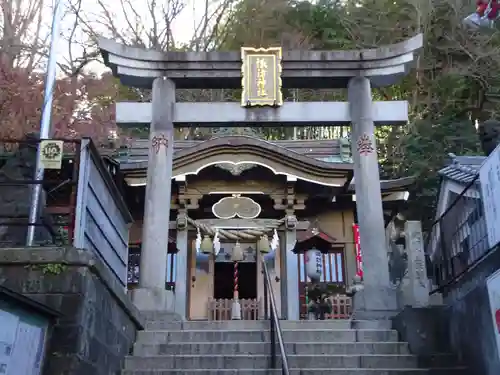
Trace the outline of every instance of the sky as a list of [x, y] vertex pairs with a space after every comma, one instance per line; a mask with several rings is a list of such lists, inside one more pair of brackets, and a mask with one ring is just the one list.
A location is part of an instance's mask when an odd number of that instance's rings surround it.
[[[97, 2], [103, 3], [110, 12], [118, 29], [127, 33], [128, 25], [121, 7], [116, 6], [119, 0], [83, 0], [83, 5], [81, 13], [83, 18], [91, 24], [98, 34], [108, 37], [112, 37], [109, 31], [102, 25], [101, 21], [103, 13], [102, 9]], [[199, 23], [202, 19], [204, 10], [204, 0], [170, 0], [175, 1], [183, 2], [185, 5], [182, 11], [175, 19], [172, 26], [174, 38], [177, 45], [188, 42], [193, 38], [195, 25]], [[62, 35], [58, 38], [56, 46], [56, 54], [58, 57], [58, 61], [62, 61], [69, 56], [69, 49], [68, 36], [72, 32], [75, 16], [69, 12], [64, 12], [61, 18], [60, 29]], [[147, 9], [148, 0], [128, 0], [133, 6], [140, 18], [138, 23], [144, 25], [145, 28], [152, 26], [151, 17]], [[45, 10], [45, 26], [48, 32], [50, 28], [53, 14], [53, 3], [58, 0], [49, 1]], [[100, 63], [92, 63], [87, 68], [97, 73], [105, 72], [106, 68]], [[73, 42], [72, 47], [72, 51], [75, 56], [82, 55], [83, 49]], [[164, 4], [169, 0], [160, 0], [156, 14], [160, 20], [162, 11], [159, 7]], [[60, 0], [64, 8], [68, 7], [75, 0]], [[82, 40], [85, 38], [83, 33], [77, 31], [75, 38]], [[134, 11], [128, 10], [127, 13], [128, 17], [132, 17]], [[214, 3], [221, 0], [212, 0]]]

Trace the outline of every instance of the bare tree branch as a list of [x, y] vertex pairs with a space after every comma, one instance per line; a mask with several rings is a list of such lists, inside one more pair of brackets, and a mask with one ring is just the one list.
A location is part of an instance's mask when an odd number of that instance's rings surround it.
[[15, 67], [22, 66], [31, 70], [35, 68], [39, 59], [40, 50], [44, 47], [49, 35], [41, 36], [42, 14], [44, 7], [44, 0], [4, 0], [1, 2], [0, 27], [0, 58], [4, 66]]

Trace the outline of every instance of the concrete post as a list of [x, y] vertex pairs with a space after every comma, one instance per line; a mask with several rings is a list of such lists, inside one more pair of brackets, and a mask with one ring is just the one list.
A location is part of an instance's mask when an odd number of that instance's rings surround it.
[[133, 291], [133, 301], [140, 310], [147, 311], [164, 311], [173, 307], [173, 293], [165, 290], [167, 253], [169, 235], [168, 231], [170, 216], [171, 186], [173, 151], [173, 138], [174, 132], [173, 121], [173, 111], [175, 100], [175, 84], [164, 77], [154, 79], [152, 97], [153, 109], [153, 114], [150, 132], [150, 143], [146, 192], [142, 250], [141, 255], [139, 288]]
[[348, 97], [352, 122], [351, 148], [354, 165], [354, 171], [356, 203], [364, 268], [364, 288], [362, 292], [356, 293], [354, 300], [354, 314], [357, 319], [385, 319], [395, 314], [397, 309], [397, 293], [390, 285], [388, 261], [380, 184], [379, 168], [374, 131], [371, 88], [369, 79], [365, 77], [354, 77], [348, 83]]
[[286, 267], [286, 287], [285, 285], [286, 291], [285, 295], [286, 301], [285, 305], [286, 311], [286, 315], [282, 313], [286, 318], [288, 320], [299, 320], [300, 316], [299, 285], [298, 256], [291, 251], [295, 248], [296, 238], [296, 225], [297, 221], [295, 216], [289, 214], [287, 217], [285, 237], [285, 255], [284, 259]]
[[407, 221], [405, 224], [405, 229], [406, 247], [408, 258], [408, 269], [410, 302], [413, 307], [426, 307], [430, 305], [429, 286], [429, 282], [427, 274], [425, 257], [423, 245], [422, 227], [420, 221]]
[[186, 213], [179, 210], [177, 220], [177, 227], [176, 244], [179, 251], [176, 255], [175, 274], [175, 312], [184, 320], [186, 319], [187, 297], [187, 287], [188, 283], [187, 279], [188, 271], [188, 228], [187, 224]]

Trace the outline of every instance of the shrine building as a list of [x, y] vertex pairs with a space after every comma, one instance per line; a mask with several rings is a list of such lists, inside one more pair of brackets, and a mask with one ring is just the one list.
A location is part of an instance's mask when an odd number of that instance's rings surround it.
[[[261, 276], [259, 241], [263, 233], [275, 233], [279, 240], [276, 250], [267, 257], [278, 308], [283, 319], [297, 319], [306, 317], [305, 285], [307, 281], [304, 251], [310, 248], [321, 249], [323, 268], [321, 281], [335, 292], [337, 304], [333, 309], [332, 318], [348, 318], [350, 313], [350, 300], [345, 293], [359, 267], [356, 256], [355, 235], [357, 221], [355, 187], [350, 143], [347, 139], [271, 141], [243, 135], [215, 135], [212, 139], [201, 141], [176, 141], [174, 146], [169, 241], [164, 250], [168, 252], [165, 286], [171, 293], [171, 309], [188, 320], [231, 320], [231, 305], [234, 292], [233, 249], [239, 245], [243, 255], [238, 264], [238, 289], [242, 319], [260, 319], [263, 313], [263, 280]], [[138, 139], [117, 159], [122, 176], [123, 194], [134, 219], [130, 234], [128, 287], [133, 290], [140, 277], [140, 262], [147, 177], [149, 144], [147, 139]], [[412, 178], [381, 180], [381, 188], [386, 226], [408, 199]], [[220, 243], [217, 256], [212, 249], [215, 232]], [[197, 249], [196, 240], [199, 232], [203, 240]]]

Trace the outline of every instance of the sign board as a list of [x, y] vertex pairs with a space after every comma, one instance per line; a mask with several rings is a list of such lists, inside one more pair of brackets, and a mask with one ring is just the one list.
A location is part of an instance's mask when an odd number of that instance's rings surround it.
[[359, 224], [353, 224], [353, 234], [355, 247], [356, 269], [356, 275], [362, 278], [363, 276], [363, 271], [362, 256], [361, 252], [360, 243]]
[[57, 140], [42, 140], [40, 143], [41, 152], [41, 156], [40, 161], [44, 169], [61, 169], [63, 153], [63, 148], [64, 142]]
[[499, 270], [487, 279], [487, 287], [489, 299], [490, 312], [494, 329], [494, 334], [496, 339], [497, 351], [500, 360], [500, 272]]
[[487, 158], [480, 168], [479, 177], [481, 188], [481, 192], [487, 231], [489, 248], [496, 246], [500, 241], [500, 230], [497, 229], [500, 227], [500, 144]]
[[282, 51], [280, 47], [254, 49], [256, 48], [241, 47], [242, 69], [242, 89], [241, 104], [243, 107], [264, 106], [280, 106], [284, 103], [281, 89], [281, 73], [282, 69], [281, 65], [282, 55]]
[[1, 304], [0, 309], [0, 375], [40, 375], [43, 361], [48, 324], [48, 322], [42, 319], [17, 309], [10, 309]]

